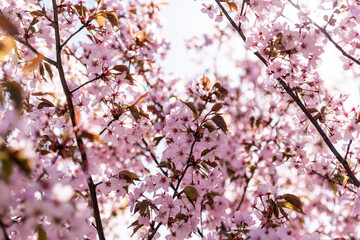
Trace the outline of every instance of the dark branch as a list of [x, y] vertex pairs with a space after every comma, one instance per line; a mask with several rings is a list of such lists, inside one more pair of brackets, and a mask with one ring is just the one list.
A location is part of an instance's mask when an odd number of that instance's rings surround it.
[[350, 148], [352, 141], [351, 139], [348, 145], [346, 153], [344, 158], [346, 162], [347, 158], [348, 154], [349, 154]]
[[73, 37], [83, 29], [89, 25], [86, 23], [80, 27], [77, 31], [70, 35], [68, 39], [62, 44], [61, 44], [60, 48], [62, 49], [69, 41]]
[[151, 240], [154, 236], [162, 224], [163, 223], [159, 222], [155, 229], [151, 232], [153, 233], [148, 237], [148, 240]]
[[[66, 96], [69, 112], [70, 117], [73, 127], [77, 144], [81, 155], [81, 166], [84, 173], [87, 174], [88, 162], [84, 144], [82, 139], [79, 133], [77, 126], [75, 114], [75, 109], [73, 104], [71, 91], [70, 91], [66, 82], [65, 74], [63, 69], [61, 57], [61, 52], [60, 35], [58, 19], [58, 7], [56, 3], [56, 0], [52, 0], [53, 9], [54, 13], [54, 26], [56, 46], [56, 65], [59, 75], [63, 90]], [[91, 175], [88, 175], [87, 180], [88, 185], [90, 192], [91, 199], [91, 203], [96, 224], [96, 229], [100, 240], [105, 240], [105, 237], [102, 225], [100, 213], [97, 198], [96, 191], [96, 187], [92, 179]]]
[[70, 93], [72, 93], [78, 90], [84, 86], [97, 80], [100, 79], [106, 75], [104, 74], [102, 74], [98, 76], [93, 79], [86, 82], [71, 90]]
[[56, 66], [57, 63], [53, 60], [44, 56], [44, 55], [39, 52], [30, 44], [28, 42], [21, 39], [17, 37], [13, 36], [15, 40], [24, 45], [27, 47], [39, 57], [43, 59], [45, 61], [54, 66]]

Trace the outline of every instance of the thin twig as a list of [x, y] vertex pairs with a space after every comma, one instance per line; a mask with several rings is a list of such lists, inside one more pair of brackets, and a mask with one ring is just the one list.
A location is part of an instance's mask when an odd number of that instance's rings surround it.
[[153, 233], [148, 237], [148, 240], [151, 240], [154, 236], [162, 224], [163, 223], [159, 222], [155, 229], [151, 232]]
[[113, 122], [117, 120], [118, 119], [113, 118], [115, 119], [113, 119], [108, 123], [106, 127], [99, 132], [99, 136], [103, 134], [104, 133], [107, 128], [108, 130], [108, 128]]
[[[332, 179], [317, 172], [313, 170], [311, 172], [312, 174], [316, 174], [317, 175], [325, 180], [326, 180], [331, 183], [335, 183], [335, 184], [343, 186], [343, 185], [340, 181], [336, 181]], [[348, 188], [346, 188], [350, 191], [354, 193], [355, 193], [357, 192], [352, 189]]]
[[188, 159], [186, 165], [186, 166], [175, 188], [175, 191], [173, 195], [173, 198], [177, 196], [178, 194], [178, 190], [180, 186], [181, 182], [184, 177], [187, 170], [191, 165], [190, 163], [191, 161], [193, 150], [195, 144], [197, 140], [195, 136], [195, 139], [192, 144], [191, 147]]
[[15, 40], [27, 47], [39, 57], [41, 58], [50, 64], [54, 66], [56, 66], [57, 62], [45, 56], [39, 52], [30, 44], [26, 41], [25, 41], [18, 37], [14, 36], [13, 36]]
[[[345, 51], [338, 43], [334, 40], [333, 39], [325, 29], [320, 26], [307, 15], [306, 15], [308, 20], [320, 30], [329, 40], [343, 55], [359, 65], [360, 65], [360, 61], [356, 59]], [[288, 0], [288, 2], [302, 13], [304, 12], [301, 10], [300, 6], [296, 4], [290, 0]]]
[[62, 44], [61, 44], [60, 48], [62, 49], [68, 42], [73, 37], [83, 29], [89, 25], [86, 23], [80, 27], [77, 31], [70, 35], [68, 39]]
[[[277, 78], [277, 80], [282, 86], [288, 94], [293, 99], [313, 125], [336, 158], [343, 166], [349, 177], [351, 181], [356, 187], [360, 187], [360, 183], [354, 174], [348, 164], [336, 149], [330, 140], [317, 121], [307, 109], [298, 97], [294, 93], [290, 87], [281, 78]], [[237, 27], [237, 26], [233, 20], [221, 4], [219, 0], [215, 0], [218, 5], [232, 26], [239, 34], [244, 41], [246, 41], [246, 38], [241, 28]], [[268, 67], [268, 64], [264, 57], [258, 52], [253, 53]]]
[[104, 73], [98, 76], [93, 79], [86, 82], [71, 90], [70, 93], [73, 93], [78, 90], [84, 86], [97, 80], [100, 79], [106, 75]]
[[[194, 147], [197, 140], [196, 136], [195, 139], [192, 144], [191, 147], [188, 159], [186, 165], [186, 166], [180, 178], [179, 179], [174, 191], [173, 198], [177, 197], [178, 195], [178, 191], [183, 178], [184, 178], [185, 174], [187, 170], [191, 165], [192, 164], [190, 164], [193, 152]], [[157, 226], [153, 231], [151, 235], [148, 238], [148, 240], [151, 240], [154, 236], [159, 228], [162, 224], [160, 221]]]
[[246, 178], [246, 184], [244, 188], [242, 197], [236, 209], [236, 211], [240, 211], [239, 210], [245, 198], [246, 192], [250, 182], [254, 174], [256, 169], [254, 169], [251, 174], [249, 178]]

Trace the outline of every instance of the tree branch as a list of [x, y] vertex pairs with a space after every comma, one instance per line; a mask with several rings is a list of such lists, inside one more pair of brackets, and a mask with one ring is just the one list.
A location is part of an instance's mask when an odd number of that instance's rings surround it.
[[254, 174], [256, 169], [254, 169], [251, 174], [249, 178], [246, 179], [246, 184], [244, 188], [242, 197], [236, 209], [236, 211], [240, 211], [239, 210], [244, 200], [246, 193], [247, 189], [252, 178]]
[[[356, 187], [360, 187], [360, 183], [359, 181], [351, 170], [346, 160], [341, 156], [332, 143], [315, 118], [314, 118], [301, 101], [294, 93], [284, 80], [278, 77], [277, 80], [282, 86], [288, 94], [293, 99], [313, 125], [336, 158], [343, 166], [348, 175], [352, 182]], [[241, 28], [238, 27], [235, 23], [221, 4], [219, 0], [215, 0], [219, 7], [226, 17], [232, 26], [239, 34], [244, 41], [246, 41], [246, 38]], [[253, 53], [268, 67], [268, 64], [264, 57], [258, 52]]]
[[[306, 14], [308, 20], [322, 32], [336, 48], [346, 57], [359, 65], [360, 65], [360, 61], [356, 59], [345, 51], [338, 43], [336, 43], [325, 29], [321, 27], [315, 22]], [[299, 6], [290, 0], [288, 0], [288, 2], [302, 13], [304, 13], [303, 12]]]
[[[178, 180], [178, 182], [176, 186], [174, 191], [173, 198], [177, 197], [178, 194], [178, 190], [180, 186], [182, 179], [183, 179], [185, 174], [187, 170], [191, 165], [190, 163], [193, 151], [194, 146], [197, 140], [196, 136], [195, 139], [192, 144], [191, 147], [188, 159], [187, 161], [186, 166], [181, 176]], [[148, 238], [148, 240], [151, 240], [154, 236], [159, 228], [162, 224], [160, 221], [157, 226], [153, 231], [152, 233]], [[199, 232], [199, 229], [198, 230]]]
[[[61, 58], [61, 52], [60, 35], [58, 19], [58, 7], [56, 3], [56, 0], [52, 0], [53, 9], [54, 13], [54, 26], [56, 45], [56, 65], [59, 75], [64, 93], [65, 93], [69, 110], [70, 117], [74, 131], [76, 140], [79, 150], [81, 154], [81, 167], [85, 174], [87, 174], [88, 161], [83, 141], [79, 133], [77, 126], [74, 107], [72, 99], [72, 95], [70, 91], [66, 82], [65, 74], [63, 68]], [[96, 187], [92, 179], [91, 175], [88, 175], [87, 180], [88, 186], [90, 191], [91, 201], [93, 212], [96, 224], [96, 229], [100, 240], [105, 240], [105, 237], [102, 225], [100, 213], [97, 198], [96, 191]]]
[[39, 52], [30, 44], [26, 41], [25, 41], [18, 37], [14, 36], [12, 36], [15, 40], [24, 45], [27, 47], [39, 57], [41, 57], [43, 60], [56, 67], [57, 63], [53, 60], [44, 56], [44, 55]]
[[[313, 170], [312, 169], [311, 173], [317, 175], [325, 180], [326, 180], [330, 183], [334, 183], [338, 185], [343, 186], [343, 184], [341, 182], [337, 181], [334, 180], [319, 173]], [[355, 193], [357, 192], [352, 189], [348, 188], [348, 190], [354, 193]]]
[[346, 153], [344, 159], [346, 162], [348, 154], [350, 150], [350, 146], [351, 146], [352, 141], [351, 139], [348, 145]]
[[97, 80], [100, 79], [106, 75], [104, 73], [98, 76], [93, 79], [86, 82], [71, 90], [70, 92], [71, 94], [78, 90], [84, 86]]
[[88, 26], [88, 23], [86, 23], [82, 25], [78, 30], [71, 34], [67, 40], [62, 44], [61, 44], [60, 48], [62, 49], [69, 41], [73, 37], [78, 33], [84, 28]]

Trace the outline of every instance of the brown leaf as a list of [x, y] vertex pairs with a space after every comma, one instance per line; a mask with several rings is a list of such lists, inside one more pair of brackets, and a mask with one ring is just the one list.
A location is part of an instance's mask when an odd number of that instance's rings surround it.
[[134, 81], [135, 81], [132, 76], [131, 74], [127, 74], [125, 78], [125, 79], [129, 80], [129, 84], [132, 85], [134, 85]]
[[223, 105], [221, 103], [217, 103], [214, 105], [213, 106], [211, 109], [212, 112], [218, 112], [220, 109], [221, 111], [221, 109]]
[[284, 208], [287, 208], [293, 210], [302, 214], [305, 214], [302, 209], [302, 203], [299, 197], [296, 196], [292, 194], [284, 194], [283, 197], [286, 201], [284, 202], [278, 202], [278, 205]]
[[128, 107], [133, 117], [136, 121], [140, 118], [140, 112], [139, 107], [135, 105], [132, 105]]
[[150, 91], [144, 94], [137, 100], [136, 101], [133, 105], [136, 105], [144, 100], [153, 89], [150, 89]]
[[233, 2], [227, 2], [231, 10], [234, 10], [238, 12], [238, 10], [237, 5]]
[[47, 240], [47, 235], [45, 231], [42, 227], [41, 225], [38, 225], [36, 232], [38, 233], [38, 240]]
[[40, 10], [35, 10], [37, 11], [31, 11], [30, 14], [34, 16], [40, 17], [45, 16], [44, 12]]
[[46, 62], [44, 62], [44, 64], [45, 68], [49, 75], [52, 81], [53, 76], [52, 69], [50, 65], [51, 64], [49, 64]]
[[28, 72], [33, 70], [35, 67], [37, 65], [41, 63], [43, 59], [43, 57], [39, 55], [40, 56], [38, 56], [30, 61], [30, 62], [26, 64], [22, 70], [24, 73], [28, 73]]
[[216, 130], [215, 126], [208, 122], [205, 122], [203, 125], [204, 127], [208, 129], [209, 132], [211, 132], [215, 130]]
[[206, 88], [209, 88], [210, 86], [210, 79], [207, 77], [205, 76], [201, 78], [200, 80], [201, 84]]
[[199, 196], [198, 192], [196, 188], [191, 186], [186, 186], [188, 187], [185, 187], [183, 191], [184, 191], [185, 195], [191, 200], [196, 200]]
[[210, 152], [216, 149], [217, 146], [213, 146], [212, 148], [203, 150], [201, 153], [201, 157], [204, 156]]
[[50, 101], [44, 98], [40, 98], [39, 100], [41, 101], [38, 105], [38, 107], [36, 108], [41, 109], [45, 107], [55, 107], [55, 105]]
[[107, 18], [106, 14], [102, 13], [98, 13], [94, 15], [94, 18], [97, 23], [101, 26], [104, 27], [105, 25], [105, 19], [107, 19]]
[[86, 138], [93, 142], [103, 143], [99, 134], [93, 132], [87, 131], [83, 131], [85, 130], [81, 131], [80, 130], [79, 134], [81, 137]]
[[15, 46], [15, 43], [12, 37], [11, 36], [7, 36], [0, 40], [0, 61], [4, 56], [8, 55]]
[[136, 180], [134, 181], [138, 181], [140, 180], [138, 176], [134, 173], [127, 170], [122, 170], [124, 171], [119, 172], [119, 177], [124, 179], [129, 183], [135, 183], [132, 181]]
[[193, 113], [195, 120], [198, 116], [198, 113], [196, 108], [193, 102], [185, 102], [180, 99], [180, 101], [186, 105]]
[[141, 108], [138, 109], [140, 110], [139, 114], [144, 117], [148, 119], [150, 119], [149, 114], [141, 109]]
[[5, 87], [5, 91], [9, 92], [11, 100], [14, 102], [15, 107], [18, 111], [22, 109], [23, 95], [23, 90], [21, 86], [18, 82], [11, 80], [8, 81], [2, 84], [3, 87]]
[[310, 113], [314, 113], [319, 111], [315, 108], [309, 108], [306, 110]]
[[300, 198], [295, 195], [291, 194], [284, 194], [282, 195], [285, 200], [290, 203], [297, 208], [304, 214], [303, 210], [302, 209], [302, 203], [300, 199]]
[[126, 72], [128, 74], [130, 73], [129, 68], [125, 65], [115, 65], [113, 68], [113, 70], [117, 71], [123, 73], [121, 72]]
[[106, 16], [110, 23], [111, 23], [112, 27], [117, 26], [118, 28], [118, 21], [119, 21], [116, 14], [113, 12], [105, 12]]
[[228, 132], [228, 128], [226, 123], [222, 116], [218, 114], [214, 115], [211, 119], [226, 135]]
[[0, 28], [7, 32], [9, 35], [14, 36], [19, 34], [17, 27], [12, 23], [2, 14], [0, 14]]
[[278, 201], [277, 203], [277, 207], [278, 206], [280, 212], [285, 218], [286, 219], [291, 223], [290, 219], [288, 218], [287, 214], [282, 207], [281, 204], [280, 205]]

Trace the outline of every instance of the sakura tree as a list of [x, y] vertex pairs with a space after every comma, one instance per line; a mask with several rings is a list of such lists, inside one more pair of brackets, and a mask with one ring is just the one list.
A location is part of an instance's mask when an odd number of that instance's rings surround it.
[[[320, 0], [316, 17], [311, 14], [306, 4], [289, 0], [206, 0], [199, 2], [203, 7], [199, 14], [207, 14], [217, 30], [188, 42], [188, 48], [200, 56], [213, 47], [220, 49], [232, 71], [226, 74], [216, 65], [197, 79], [185, 79], [169, 74], [162, 67], [162, 62], [171, 46], [162, 32], [161, 6], [168, 3], [146, 0], [121, 1], [115, 0], [84, 1], [80, 0], [3, 0], [0, 4], [0, 51], [1, 63], [0, 119], [0, 219], [1, 239], [119, 239], [126, 234], [120, 230], [126, 223], [132, 239], [360, 239], [358, 226], [360, 206], [358, 171], [360, 143], [359, 138], [360, 107], [352, 102], [349, 110], [344, 104], [348, 96], [329, 88], [318, 70], [327, 46], [334, 46], [344, 64], [338, 68], [354, 78], [359, 75], [360, 55], [360, 2], [353, 0]], [[248, 56], [233, 54], [242, 46], [231, 44], [234, 38], [242, 40]]]

